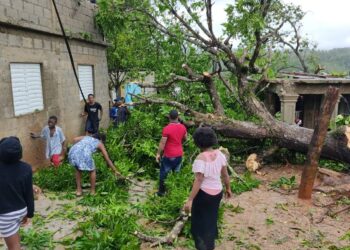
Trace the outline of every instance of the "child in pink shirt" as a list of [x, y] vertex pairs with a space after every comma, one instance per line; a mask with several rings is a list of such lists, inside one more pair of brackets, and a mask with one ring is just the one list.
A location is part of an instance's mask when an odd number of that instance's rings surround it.
[[192, 213], [191, 222], [191, 232], [195, 242], [196, 248], [200, 250], [211, 250], [215, 248], [215, 240], [218, 235], [218, 230], [217, 225], [219, 205], [223, 195], [222, 179], [225, 185], [225, 193], [227, 198], [231, 198], [232, 194], [230, 186], [230, 181], [227, 169], [227, 161], [225, 156], [220, 151], [212, 148], [217, 144], [217, 138], [214, 131], [208, 127], [197, 128], [193, 136], [195, 144], [201, 149], [201, 153], [198, 155], [193, 164], [193, 171], [195, 174], [195, 181], [194, 181], [191, 193], [184, 207], [185, 211]]

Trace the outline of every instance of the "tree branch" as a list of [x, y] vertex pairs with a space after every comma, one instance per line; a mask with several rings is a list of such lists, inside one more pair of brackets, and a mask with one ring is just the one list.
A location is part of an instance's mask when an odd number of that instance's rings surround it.
[[[289, 19], [287, 19], [279, 25], [277, 29], [270, 28], [271, 31], [278, 40], [280, 42], [286, 46], [290, 48], [297, 57], [304, 72], [308, 72], [309, 70], [306, 64], [304, 59], [300, 53], [301, 39], [301, 37], [299, 33], [296, 22], [293, 21]], [[284, 35], [279, 32], [280, 30], [287, 21], [291, 26], [293, 30], [296, 44], [295, 46], [284, 38]]]
[[211, 42], [207, 40], [198, 33], [200, 32], [195, 31], [187, 21], [185, 21], [185, 19], [180, 16], [173, 6], [166, 1], [162, 0], [160, 0], [161, 2], [169, 7], [170, 11], [179, 21], [189, 32], [193, 34], [194, 37], [202, 42], [207, 45], [210, 45], [211, 43]]
[[205, 86], [206, 87], [211, 100], [216, 114], [220, 115], [224, 115], [224, 108], [222, 104], [214, 82], [212, 76], [219, 72], [215, 72], [209, 73], [204, 71], [202, 75], [199, 75], [193, 72], [193, 70], [186, 64], [182, 64], [182, 68], [186, 70], [188, 74], [190, 79], [197, 79], [201, 81]]
[[211, 36], [209, 37], [211, 37], [213, 41], [217, 42], [217, 40], [213, 30], [213, 26], [212, 13], [212, 8], [213, 4], [211, 0], [207, 0], [205, 1], [206, 7], [206, 12], [208, 28]]
[[[268, 41], [268, 38], [266, 37], [261, 37], [261, 32], [260, 30], [256, 30], [254, 33], [256, 39], [256, 43], [254, 51], [252, 56], [249, 62], [249, 69], [251, 73], [256, 73], [258, 72], [255, 67], [255, 63], [259, 56], [259, 54], [261, 50], [262, 45]], [[262, 18], [265, 20], [266, 17], [269, 9], [271, 5], [271, 0], [261, 0], [261, 5], [260, 9]]]
[[220, 115], [224, 115], [224, 108], [222, 104], [216, 88], [215, 83], [212, 78], [211, 74], [204, 72], [203, 75], [204, 77], [203, 81], [207, 89], [213, 105], [215, 112], [215, 114]]
[[172, 78], [167, 82], [163, 84], [160, 84], [156, 85], [149, 83], [151, 84], [139, 83], [138, 85], [143, 88], [153, 88], [158, 89], [167, 88], [171, 86], [177, 82], [180, 81], [189, 82], [187, 83], [201, 82], [202, 79], [195, 78], [191, 79], [183, 76], [175, 75], [171, 75]]
[[175, 107], [182, 111], [192, 115], [195, 117], [201, 117], [205, 114], [195, 111], [187, 106], [181, 103], [175, 101], [162, 99], [160, 98], [149, 98], [142, 96], [131, 94], [134, 97], [144, 101], [145, 102], [139, 104], [164, 104]]
[[196, 15], [197, 14], [193, 13], [191, 9], [188, 5], [186, 1], [185, 0], [182, 4], [185, 8], [188, 13], [191, 17], [196, 23], [198, 26], [208, 37], [213, 39], [210, 32], [206, 29], [199, 19]]

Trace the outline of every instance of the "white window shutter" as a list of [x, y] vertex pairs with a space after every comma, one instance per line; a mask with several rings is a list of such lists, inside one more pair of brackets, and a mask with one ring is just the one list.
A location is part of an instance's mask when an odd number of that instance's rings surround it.
[[10, 66], [12, 86], [13, 100], [14, 110], [15, 116], [23, 115], [37, 111], [40, 111], [44, 109], [43, 100], [42, 86], [41, 73], [41, 69], [40, 64], [15, 63], [11, 63]]
[[[78, 69], [79, 81], [80, 84], [85, 98], [87, 98], [89, 94], [93, 94], [94, 93], [93, 82], [93, 66], [89, 65], [78, 65]], [[81, 93], [80, 94], [80, 100], [83, 100]]]

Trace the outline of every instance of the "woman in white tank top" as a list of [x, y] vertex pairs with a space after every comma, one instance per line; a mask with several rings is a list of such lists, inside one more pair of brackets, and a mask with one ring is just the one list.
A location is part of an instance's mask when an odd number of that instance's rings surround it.
[[214, 131], [210, 128], [204, 127], [196, 130], [193, 136], [194, 142], [201, 150], [201, 152], [194, 161], [192, 170], [195, 174], [195, 181], [194, 181], [191, 193], [184, 207], [185, 211], [192, 213], [191, 222], [191, 232], [195, 242], [196, 248], [200, 250], [211, 250], [215, 248], [215, 240], [218, 235], [218, 230], [217, 225], [219, 205], [223, 195], [223, 189], [222, 180], [225, 185], [225, 194], [227, 198], [231, 198], [232, 194], [230, 186], [230, 181], [227, 169], [227, 159], [220, 151], [212, 148], [217, 144], [217, 138]]

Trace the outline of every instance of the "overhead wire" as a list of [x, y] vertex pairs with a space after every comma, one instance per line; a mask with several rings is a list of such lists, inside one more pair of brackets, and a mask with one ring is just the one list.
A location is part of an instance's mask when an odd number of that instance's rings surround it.
[[73, 56], [71, 50], [70, 45], [63, 26], [60, 16], [55, 0], [52, 0], [53, 5], [56, 13], [62, 34], [64, 38], [67, 49], [70, 59], [74, 74], [79, 88], [81, 94], [85, 103], [86, 105], [87, 103], [87, 102], [83, 92], [80, 84], [78, 75], [76, 69]]

